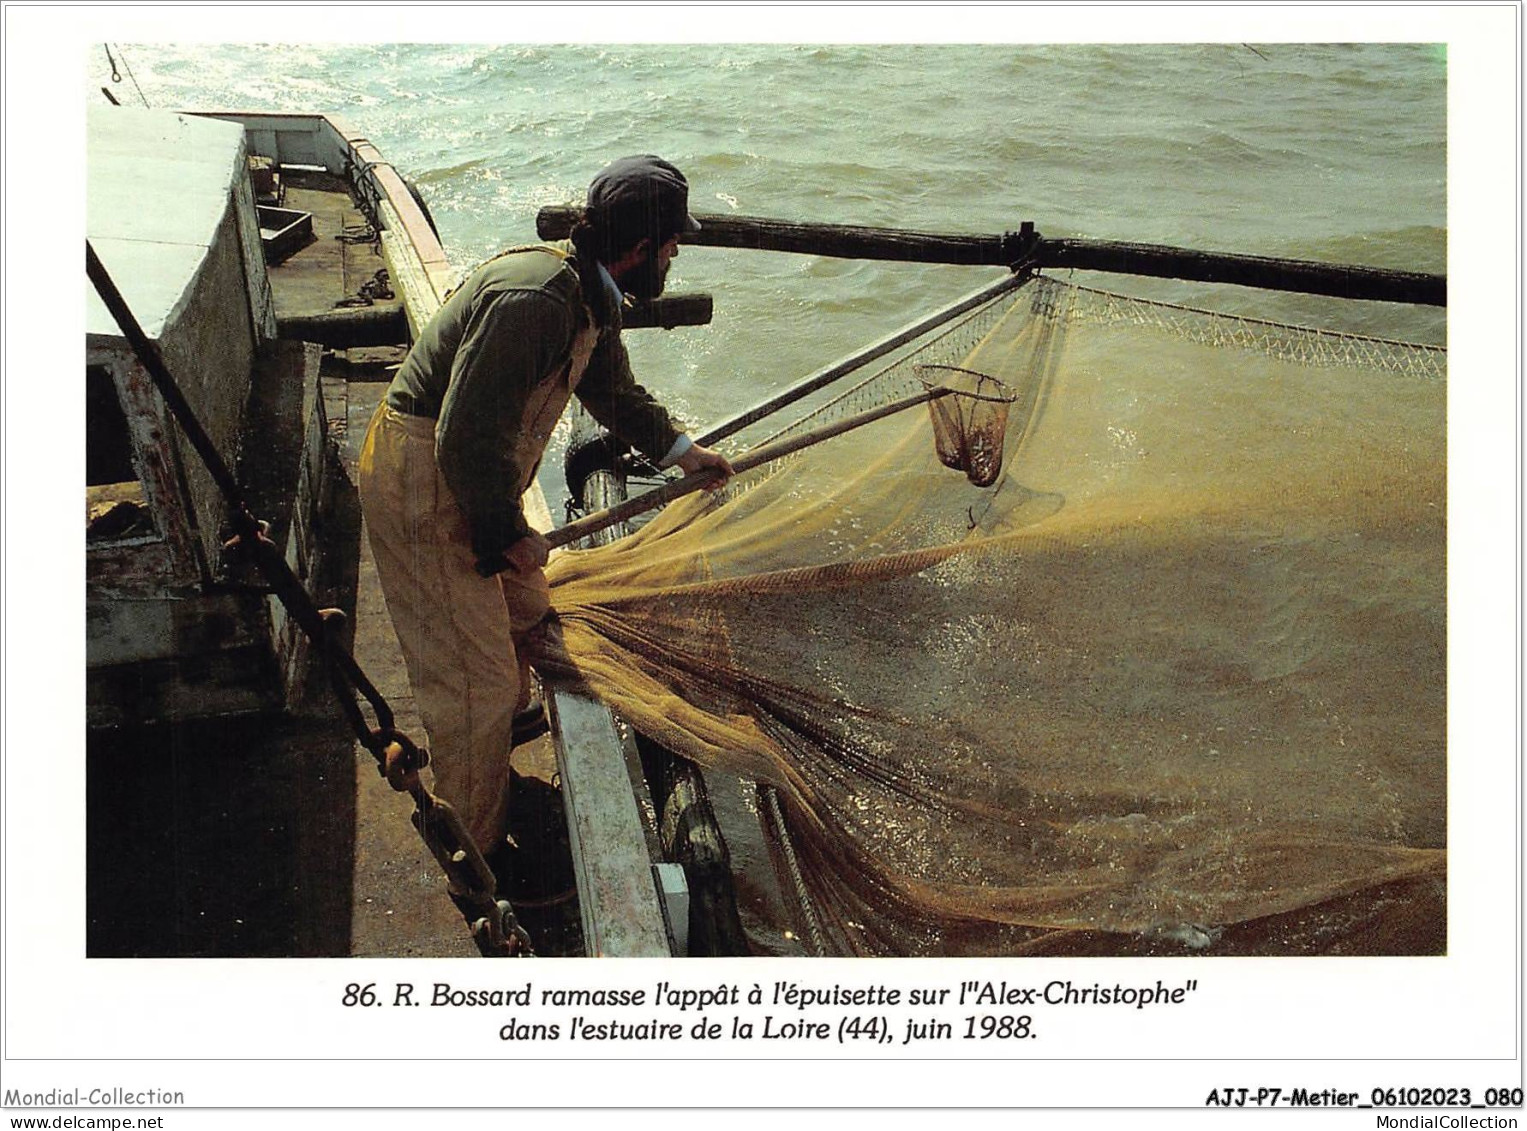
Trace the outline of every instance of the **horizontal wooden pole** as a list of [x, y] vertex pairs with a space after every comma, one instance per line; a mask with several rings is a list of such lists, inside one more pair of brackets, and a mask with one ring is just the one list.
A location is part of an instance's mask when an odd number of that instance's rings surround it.
[[[794, 222], [733, 215], [697, 214], [702, 230], [680, 237], [685, 244], [801, 253], [833, 257], [976, 265], [1007, 265], [1018, 256], [1007, 247], [1016, 237], [1001, 236], [949, 235], [885, 228], [806, 222]], [[537, 230], [542, 239], [566, 239], [581, 210], [567, 206], [542, 207], [537, 218]]]
[[707, 325], [712, 321], [714, 304], [713, 296], [707, 293], [694, 293], [665, 296], [635, 305], [622, 312], [622, 325], [624, 329], [647, 328], [671, 329], [679, 326]]
[[1033, 258], [1037, 267], [1058, 267], [1238, 285], [1355, 299], [1446, 306], [1446, 276], [1369, 267], [1243, 255], [1211, 253], [1166, 246], [1096, 240], [1040, 239]]
[[[284, 316], [278, 320], [278, 335], [283, 338], [316, 342], [333, 348], [406, 343], [410, 337], [402, 306], [389, 304], [385, 306], [341, 308], [322, 313]], [[707, 325], [713, 320], [714, 297], [707, 293], [666, 295], [652, 301], [637, 304], [623, 312], [623, 327], [629, 329], [658, 327], [668, 329], [680, 326]]]
[[277, 331], [280, 338], [314, 342], [336, 349], [408, 343], [409, 330], [403, 307], [399, 303], [359, 307], [338, 308], [328, 312], [284, 316], [278, 319]]
[[[1019, 231], [995, 235], [963, 235], [714, 214], [698, 214], [701, 230], [682, 237], [683, 242], [703, 246], [783, 251], [833, 257], [965, 265], [1059, 267], [1230, 284], [1364, 300], [1446, 306], [1446, 276], [1362, 266], [1203, 251], [1168, 246], [1085, 239], [1047, 239]], [[542, 238], [562, 238], [569, 232], [580, 211], [570, 206], [543, 207], [536, 221]]]

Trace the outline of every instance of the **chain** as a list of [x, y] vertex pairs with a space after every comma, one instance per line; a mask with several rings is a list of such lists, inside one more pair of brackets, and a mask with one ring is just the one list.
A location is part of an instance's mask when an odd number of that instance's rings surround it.
[[368, 306], [377, 301], [389, 300], [395, 297], [390, 285], [390, 277], [387, 268], [381, 268], [376, 271], [373, 277], [358, 288], [356, 295], [337, 301], [335, 305], [341, 307]]
[[[111, 78], [113, 83], [121, 84], [122, 76], [118, 68], [118, 64], [111, 51], [110, 44], [105, 44], [104, 48], [111, 70]], [[127, 70], [128, 76], [131, 80], [133, 85], [145, 107], [150, 107], [149, 102], [139, 86], [128, 62], [125, 52], [122, 52], [122, 64]], [[116, 99], [112, 99], [115, 105]], [[108, 93], [108, 98], [112, 97]]]

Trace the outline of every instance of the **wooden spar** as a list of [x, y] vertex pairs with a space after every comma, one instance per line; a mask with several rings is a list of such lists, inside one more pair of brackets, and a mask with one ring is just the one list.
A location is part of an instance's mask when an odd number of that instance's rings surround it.
[[635, 305], [622, 312], [623, 329], [650, 328], [672, 329], [678, 326], [707, 325], [712, 321], [714, 303], [713, 296], [707, 293], [669, 295]]
[[[1232, 284], [1354, 299], [1446, 306], [1446, 276], [1381, 268], [1203, 251], [1166, 246], [1086, 239], [1050, 239], [1011, 232], [998, 236], [961, 235], [699, 213], [700, 231], [683, 236], [683, 242], [704, 246], [783, 251], [835, 257], [965, 265], [1058, 267]], [[557, 238], [569, 231], [578, 210], [567, 206], [542, 209], [536, 223], [543, 238]]]
[[1359, 266], [1244, 255], [1217, 254], [1166, 246], [1100, 240], [1040, 239], [1035, 252], [1036, 266], [1069, 268], [1239, 285], [1345, 298], [1440, 306], [1446, 306], [1447, 276]]
[[[278, 336], [285, 338], [315, 342], [334, 348], [391, 344], [411, 336], [406, 311], [422, 306], [416, 295], [414, 301], [401, 306], [348, 307], [322, 313], [289, 315], [278, 318]], [[667, 296], [633, 306], [623, 313], [623, 327], [627, 329], [705, 325], [711, 322], [713, 314], [713, 295], [701, 293]], [[422, 286], [423, 275], [404, 266], [409, 261], [400, 247], [388, 246], [390, 270], [397, 270], [400, 287]], [[382, 232], [384, 245], [395, 244], [391, 232]]]
[[[672, 480], [659, 487], [602, 510], [591, 513], [546, 534], [546, 541], [551, 548], [566, 546], [686, 495], [702, 489], [720, 477], [714, 470], [705, 470]], [[731, 461], [734, 472], [739, 474], [886, 417], [951, 393], [950, 389], [934, 388], [841, 419], [813, 430], [782, 438], [755, 448], [739, 458]]]
[[[681, 236], [682, 242], [694, 245], [803, 253], [833, 257], [979, 265], [1008, 265], [1015, 259], [1008, 236], [945, 235], [896, 229], [811, 222], [794, 222], [743, 216], [702, 214], [696, 216], [702, 230]], [[538, 211], [537, 232], [542, 239], [566, 238], [582, 209], [567, 206], [547, 206]]]

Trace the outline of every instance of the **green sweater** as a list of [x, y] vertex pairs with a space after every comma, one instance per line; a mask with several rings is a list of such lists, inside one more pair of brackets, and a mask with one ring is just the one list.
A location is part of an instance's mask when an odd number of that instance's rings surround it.
[[[570, 243], [512, 250], [484, 264], [459, 286], [420, 334], [388, 390], [386, 403], [402, 413], [436, 419], [436, 463], [469, 523], [473, 552], [481, 559], [495, 556], [529, 531], [519, 496], [534, 478], [546, 437], [526, 434], [527, 416], [558, 390], [542, 386], [553, 379], [565, 382], [576, 335], [591, 325]], [[617, 311], [602, 329], [574, 393], [597, 421], [654, 461], [664, 458], [680, 435], [670, 416], [632, 376]]]

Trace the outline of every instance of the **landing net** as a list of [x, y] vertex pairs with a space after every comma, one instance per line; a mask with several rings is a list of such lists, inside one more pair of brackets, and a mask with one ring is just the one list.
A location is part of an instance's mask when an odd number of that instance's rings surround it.
[[1445, 862], [1445, 351], [1127, 299], [1041, 277], [944, 330], [795, 425], [798, 430], [918, 391], [931, 365], [984, 373], [1017, 392], [1003, 422], [1001, 471], [987, 487], [943, 465], [928, 411], [901, 413], [740, 477], [725, 493], [675, 502], [636, 535], [599, 550], [559, 555], [549, 570], [566, 650], [536, 658], [542, 669], [582, 680], [638, 729], [698, 764], [761, 782], [760, 813], [775, 832], [779, 872], [817, 949], [840, 954], [1099, 953], [1194, 947], [1280, 952], [1429, 950], [1441, 947]]

